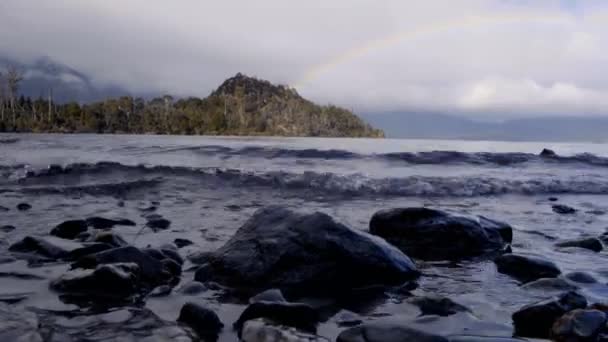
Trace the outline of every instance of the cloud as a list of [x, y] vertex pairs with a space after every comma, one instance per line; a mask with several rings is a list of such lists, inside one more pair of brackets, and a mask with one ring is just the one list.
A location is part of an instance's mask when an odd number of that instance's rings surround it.
[[298, 1], [270, 0], [251, 1], [239, 0], [212, 1], [208, 0], [86, 0], [3, 0], [0, 4], [0, 53], [27, 62], [46, 55], [90, 76], [96, 85], [118, 84], [133, 92], [169, 92], [179, 95], [205, 96], [223, 80], [239, 71], [276, 82], [295, 85], [301, 94], [319, 102], [339, 104], [360, 111], [439, 111], [484, 119], [554, 114], [608, 116], [608, 55], [604, 50], [608, 43], [608, 6], [601, 0], [576, 1], [542, 0], [461, 0], [456, 3], [442, 0], [413, 1], [397, 0], [320, 0]]

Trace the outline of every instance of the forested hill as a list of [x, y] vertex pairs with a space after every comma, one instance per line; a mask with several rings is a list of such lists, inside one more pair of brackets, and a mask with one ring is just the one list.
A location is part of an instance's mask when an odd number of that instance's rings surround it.
[[206, 98], [191, 98], [178, 99], [168, 96], [147, 100], [125, 96], [87, 104], [71, 103], [55, 103], [50, 96], [44, 98], [32, 99], [10, 94], [19, 94], [18, 87], [4, 79], [4, 84], [0, 86], [0, 131], [19, 132], [67, 132], [187, 134], [233, 135], [321, 136], [332, 137], [384, 137], [383, 132], [372, 127], [348, 110], [334, 106], [319, 106], [301, 97], [294, 89], [243, 75], [238, 74], [226, 81]]

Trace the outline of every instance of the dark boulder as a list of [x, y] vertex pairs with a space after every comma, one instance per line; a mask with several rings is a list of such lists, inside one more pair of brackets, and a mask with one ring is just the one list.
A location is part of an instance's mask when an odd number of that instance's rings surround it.
[[87, 225], [92, 227], [95, 229], [108, 229], [112, 228], [117, 225], [126, 226], [134, 226], [137, 224], [131, 220], [125, 219], [111, 219], [100, 217], [91, 217], [86, 219]]
[[551, 337], [553, 341], [561, 342], [582, 341], [595, 341], [600, 332], [606, 328], [607, 317], [604, 312], [596, 310], [587, 310], [577, 309], [567, 313], [557, 320], [553, 325], [551, 332]]
[[436, 335], [403, 325], [394, 323], [377, 322], [374, 322], [347, 329], [340, 333], [336, 341], [337, 342], [404, 342], [408, 341], [425, 342], [448, 342], [448, 339], [440, 335]]
[[19, 203], [16, 208], [20, 211], [26, 211], [31, 209], [33, 207], [30, 204], [26, 203]]
[[497, 267], [498, 272], [509, 275], [518, 280], [525, 283], [544, 278], [554, 278], [560, 275], [561, 273], [560, 269], [552, 262], [542, 258], [515, 254], [506, 254], [498, 257], [494, 260]]
[[88, 227], [87, 222], [83, 220], [69, 220], [64, 222], [63, 222], [56, 226], [51, 230], [50, 234], [61, 238], [68, 239], [74, 239], [82, 233], [87, 231]]
[[74, 270], [67, 273], [51, 283], [51, 288], [56, 291], [74, 296], [85, 296], [96, 299], [125, 299], [136, 294], [139, 288], [140, 274], [139, 268], [136, 264], [130, 263], [125, 264], [111, 264], [99, 265], [93, 270]]
[[220, 320], [216, 313], [198, 304], [189, 302], [184, 305], [181, 310], [177, 321], [188, 325], [202, 337], [212, 339], [217, 338], [224, 326]]
[[568, 292], [555, 298], [527, 305], [520, 309], [512, 315], [516, 336], [538, 338], [549, 338], [553, 324], [563, 315], [568, 312], [577, 309], [583, 309], [587, 307], [587, 299], [576, 292]]
[[307, 292], [313, 291], [332, 292], [378, 284], [399, 284], [420, 275], [415, 265], [407, 256], [381, 239], [349, 228], [335, 221], [329, 216], [323, 213], [303, 214], [279, 207], [270, 207], [257, 211], [235, 234], [226, 244], [214, 252], [205, 256], [205, 263], [196, 271], [195, 280], [202, 282], [212, 281], [227, 286], [257, 290], [263, 288], [298, 289]]
[[603, 250], [603, 245], [601, 241], [597, 238], [584, 238], [580, 239], [563, 241], [556, 244], [557, 247], [574, 247], [586, 249], [596, 252], [599, 252]]
[[148, 220], [146, 224], [146, 226], [150, 228], [154, 231], [165, 230], [169, 228], [171, 224], [171, 221], [161, 217], [156, 217], [152, 218], [148, 218]]
[[17, 253], [28, 254], [48, 259], [56, 260], [61, 259], [67, 256], [69, 252], [83, 247], [83, 245], [78, 243], [54, 237], [46, 237], [46, 238], [27, 236], [20, 241], [15, 243], [9, 247], [9, 251]]
[[174, 243], [178, 248], [182, 248], [188, 246], [193, 245], [193, 242], [187, 239], [180, 238], [176, 238], [174, 241]]
[[508, 224], [482, 217], [472, 218], [453, 215], [442, 211], [425, 208], [405, 208], [399, 209], [384, 210], [374, 214], [370, 223], [370, 233], [382, 237], [412, 257], [428, 260], [452, 260], [478, 256], [491, 252], [500, 252], [512, 241], [512, 228]]
[[460, 304], [455, 302], [448, 298], [442, 297], [432, 297], [419, 297], [413, 298], [409, 300], [410, 303], [416, 305], [421, 311], [421, 315], [430, 315], [447, 316], [455, 314], [459, 312], [470, 312], [470, 309]]
[[560, 214], [573, 214], [577, 212], [577, 209], [571, 207], [566, 205], [558, 204], [556, 205], [552, 205], [552, 208], [553, 212]]
[[238, 320], [234, 323], [234, 328], [240, 332], [245, 322], [251, 320], [258, 318], [264, 318], [278, 324], [296, 328], [305, 331], [312, 332], [316, 332], [316, 326], [320, 318], [318, 312], [309, 305], [300, 303], [270, 302], [256, 302], [248, 306], [240, 316]]
[[72, 264], [72, 268], [94, 268], [101, 264], [124, 263], [136, 263], [140, 268], [142, 280], [150, 287], [154, 287], [172, 282], [173, 280], [172, 272], [168, 270], [163, 262], [149, 255], [136, 247], [130, 246], [113, 249], [90, 255], [84, 257]]
[[545, 148], [540, 152], [540, 156], [545, 157], [557, 157], [557, 155], [554, 151], [550, 149]]
[[104, 251], [109, 250], [115, 247], [108, 244], [102, 243], [92, 243], [82, 247], [68, 252], [64, 259], [74, 261], [79, 259], [85, 256], [98, 253]]

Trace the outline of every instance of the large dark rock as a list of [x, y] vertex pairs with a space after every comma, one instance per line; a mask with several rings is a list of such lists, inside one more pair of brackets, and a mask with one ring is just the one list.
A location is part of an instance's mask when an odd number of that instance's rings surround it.
[[51, 283], [51, 288], [56, 291], [74, 296], [86, 296], [93, 299], [125, 299], [136, 294], [139, 291], [140, 273], [139, 267], [132, 262], [127, 264], [110, 264], [100, 265], [94, 270], [74, 270], [67, 273]]
[[555, 298], [527, 305], [516, 312], [512, 315], [516, 336], [538, 338], [549, 338], [552, 327], [556, 320], [566, 313], [576, 309], [583, 309], [587, 307], [587, 303], [586, 298], [575, 292], [568, 292]]
[[403, 325], [394, 323], [374, 322], [347, 329], [341, 332], [336, 341], [337, 342], [404, 342], [409, 341], [424, 342], [448, 342], [449, 340], [442, 336], [432, 334]]
[[552, 205], [552, 208], [553, 212], [560, 214], [573, 214], [577, 212], [577, 210], [576, 209], [566, 205], [560, 204], [556, 204], [558, 205]]
[[113, 227], [118, 225], [125, 226], [136, 226], [135, 222], [127, 219], [111, 219], [100, 217], [91, 217], [86, 219], [87, 224], [95, 229], [109, 229]]
[[33, 207], [30, 204], [26, 203], [19, 203], [16, 208], [20, 211], [26, 211], [31, 209]]
[[83, 220], [70, 220], [61, 223], [55, 227], [51, 230], [50, 234], [61, 238], [68, 239], [74, 239], [80, 234], [87, 231], [88, 227], [87, 222]]
[[171, 224], [171, 221], [161, 217], [156, 217], [152, 218], [148, 218], [146, 225], [148, 227], [155, 231], [165, 230], [169, 228]]
[[213, 340], [217, 338], [217, 337], [225, 325], [220, 320], [216, 313], [198, 304], [189, 302], [184, 305], [181, 310], [178, 318], [178, 322], [184, 323], [192, 328], [199, 336]]
[[304, 331], [315, 332], [317, 324], [319, 320], [319, 315], [317, 311], [309, 305], [300, 303], [272, 302], [256, 302], [248, 306], [234, 324], [234, 328], [240, 331], [246, 321], [252, 320], [258, 318], [264, 318], [278, 324], [293, 327]]
[[597, 238], [583, 238], [581, 239], [563, 241], [556, 244], [557, 247], [574, 247], [586, 249], [596, 252], [602, 251], [603, 245], [601, 241]]
[[322, 213], [306, 214], [297, 213], [281, 207], [270, 207], [257, 211], [251, 219], [243, 225], [225, 245], [204, 258], [205, 264], [195, 273], [195, 280], [202, 282], [213, 281], [226, 286], [256, 290], [271, 287], [283, 289], [290, 288], [294, 290], [333, 292], [376, 284], [397, 284], [420, 275], [415, 265], [407, 256], [381, 239], [349, 228], [335, 221], [329, 216]]
[[49, 237], [43, 238], [39, 237], [27, 236], [20, 241], [15, 243], [9, 247], [9, 251], [19, 253], [28, 254], [47, 259], [57, 260], [66, 257], [70, 251], [83, 247], [83, 245], [78, 243], [54, 237]]
[[550, 149], [544, 148], [540, 153], [539, 155], [543, 157], [557, 157], [557, 155], [554, 151]]
[[598, 310], [586, 310], [578, 309], [567, 313], [556, 321], [553, 325], [551, 332], [552, 340], [560, 342], [583, 341], [596, 341], [596, 338], [601, 331], [606, 328], [607, 315], [603, 312]]
[[502, 250], [512, 241], [512, 228], [508, 224], [482, 217], [472, 218], [453, 215], [442, 211], [425, 208], [405, 208], [385, 210], [375, 213], [370, 221], [370, 233], [382, 237], [412, 257], [428, 260], [451, 260], [478, 256], [491, 252], [497, 252]]
[[161, 260], [155, 258], [135, 247], [130, 246], [113, 249], [90, 255], [84, 257], [72, 264], [72, 268], [94, 268], [101, 264], [124, 263], [134, 263], [139, 266], [141, 273], [142, 280], [146, 282], [149, 286], [154, 287], [168, 283], [173, 282], [173, 277], [172, 273]]
[[498, 257], [494, 260], [497, 267], [498, 272], [509, 275], [524, 283], [530, 282], [542, 278], [554, 278], [560, 275], [561, 273], [560, 269], [552, 262], [542, 258], [515, 254], [506, 254]]

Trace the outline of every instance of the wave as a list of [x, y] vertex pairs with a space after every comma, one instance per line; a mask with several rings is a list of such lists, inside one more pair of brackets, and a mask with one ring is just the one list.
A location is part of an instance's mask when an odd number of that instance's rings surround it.
[[529, 153], [508, 152], [504, 153], [480, 152], [439, 151], [419, 152], [400, 152], [380, 154], [362, 154], [344, 150], [334, 149], [292, 149], [258, 146], [249, 146], [241, 148], [233, 148], [217, 145], [209, 145], [205, 146], [193, 146], [156, 150], [155, 153], [168, 153], [182, 151], [187, 151], [208, 156], [215, 155], [227, 158], [234, 157], [248, 157], [272, 159], [283, 158], [306, 159], [342, 160], [359, 159], [372, 159], [388, 161], [399, 161], [414, 165], [459, 164], [499, 166], [508, 166], [533, 162], [559, 164], [569, 164], [576, 163], [597, 166], [608, 167], [608, 158], [588, 153], [579, 154], [572, 156], [544, 155]]
[[95, 196], [123, 196], [127, 193], [138, 190], [148, 189], [159, 184], [163, 181], [161, 178], [155, 178], [151, 179], [139, 179], [131, 181], [115, 182], [60, 186], [62, 185], [47, 185], [39, 186], [21, 187], [16, 189], [12, 187], [4, 188], [0, 188], [0, 193], [15, 192], [21, 192], [34, 195], [66, 195], [83, 194]]
[[[279, 171], [273, 172], [254, 172], [235, 169], [205, 168], [193, 168], [162, 166], [131, 166], [110, 162], [103, 162], [94, 164], [75, 164], [64, 167], [54, 166], [46, 170], [31, 172], [18, 181], [24, 191], [39, 191], [49, 193], [60, 193], [64, 191], [78, 191], [88, 193], [114, 193], [121, 188], [136, 189], [183, 178], [193, 180], [198, 185], [228, 185], [236, 187], [258, 187], [279, 190], [295, 191], [296, 195], [312, 194], [316, 195], [363, 197], [402, 196], [450, 197], [468, 197], [513, 194], [528, 195], [551, 194], [608, 194], [608, 179], [576, 176], [570, 177], [534, 176], [524, 179], [503, 178], [482, 176], [446, 177], [413, 176], [398, 178], [371, 178], [361, 174], [343, 175], [331, 173], [311, 172], [296, 173]], [[98, 177], [123, 178], [126, 176], [139, 179], [130, 183], [115, 183], [91, 185], [74, 185], [67, 187], [49, 186], [57, 176], [64, 183], [66, 178], [81, 179], [94, 179]], [[31, 187], [43, 183], [43, 187]], [[90, 174], [95, 177], [82, 177]]]

